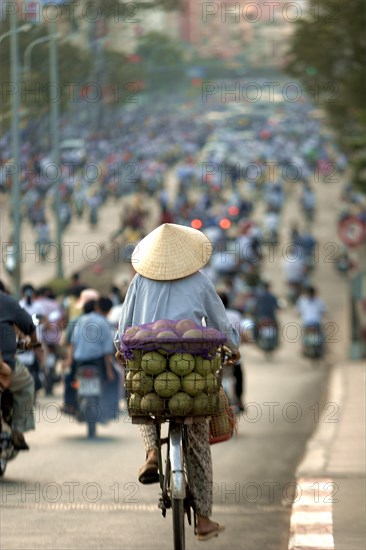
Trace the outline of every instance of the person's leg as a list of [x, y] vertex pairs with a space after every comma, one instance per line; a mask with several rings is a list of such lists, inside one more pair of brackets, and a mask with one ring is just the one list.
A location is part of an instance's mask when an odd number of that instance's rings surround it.
[[147, 455], [152, 452], [157, 450], [157, 431], [155, 425], [139, 425], [140, 431], [143, 438], [146, 454]]
[[140, 431], [143, 438], [146, 454], [146, 458], [145, 463], [140, 467], [138, 480], [143, 484], [149, 484], [159, 482], [158, 465], [157, 436], [156, 426], [152, 425], [139, 425]]
[[77, 390], [72, 386], [75, 380], [76, 374], [76, 363], [74, 360], [71, 365], [70, 372], [65, 376], [64, 381], [64, 411], [66, 412], [75, 413], [77, 408]]
[[210, 519], [212, 512], [212, 500], [213, 496], [212, 489], [212, 466], [211, 451], [209, 441], [209, 425], [207, 421], [191, 425], [188, 429], [188, 454], [190, 477], [190, 486], [196, 507], [197, 523], [196, 534], [201, 540], [205, 540], [217, 535], [224, 528]]
[[34, 381], [27, 368], [19, 363], [17, 363], [12, 375], [12, 379], [9, 388], [13, 395], [13, 419], [12, 423], [13, 437], [14, 442], [19, 449], [27, 449], [29, 448], [22, 435], [24, 432], [35, 429], [35, 425], [33, 409], [34, 399]]
[[235, 395], [237, 402], [237, 404], [240, 410], [244, 410], [242, 399], [243, 393], [243, 389], [244, 375], [242, 367], [240, 362], [233, 366], [233, 375], [235, 379]]

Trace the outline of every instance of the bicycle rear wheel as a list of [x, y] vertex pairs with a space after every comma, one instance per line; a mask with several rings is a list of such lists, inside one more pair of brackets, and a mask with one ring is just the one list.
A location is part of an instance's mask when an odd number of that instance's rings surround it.
[[183, 425], [177, 424], [170, 424], [169, 435], [169, 453], [170, 485], [171, 504], [173, 520], [173, 530], [174, 550], [185, 550], [185, 509], [186, 487], [186, 481], [184, 463], [184, 434], [185, 430]]
[[173, 530], [174, 550], [185, 550], [185, 527], [184, 522], [185, 518], [184, 499], [179, 499], [173, 498], [172, 501]]

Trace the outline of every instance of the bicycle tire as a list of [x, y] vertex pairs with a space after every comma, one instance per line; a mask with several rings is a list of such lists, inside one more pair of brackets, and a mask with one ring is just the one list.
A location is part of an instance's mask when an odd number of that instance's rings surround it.
[[170, 492], [173, 523], [173, 534], [174, 550], [185, 550], [185, 509], [186, 483], [184, 473], [184, 446], [185, 430], [183, 426], [179, 425], [170, 425], [169, 434], [169, 454], [167, 464], [167, 468], [170, 473], [169, 478]]
[[2, 477], [5, 473], [6, 468], [7, 464], [7, 459], [3, 457], [3, 458], [0, 459], [0, 476]]
[[184, 518], [185, 514], [184, 501], [185, 500], [173, 498], [172, 501], [173, 531], [174, 550], [185, 550], [185, 529]]

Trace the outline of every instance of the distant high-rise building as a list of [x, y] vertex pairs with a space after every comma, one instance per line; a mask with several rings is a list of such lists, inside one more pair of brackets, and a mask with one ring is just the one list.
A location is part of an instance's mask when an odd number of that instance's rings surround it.
[[182, 40], [190, 44], [204, 57], [209, 57], [233, 60], [244, 56], [252, 61], [254, 65], [267, 64], [280, 65], [288, 38], [294, 27], [293, 23], [299, 14], [293, 13], [296, 7], [287, 2], [274, 2], [263, 0], [259, 0], [255, 2], [244, 0], [228, 0], [207, 2], [207, 0], [183, 0], [180, 16], [180, 36]]

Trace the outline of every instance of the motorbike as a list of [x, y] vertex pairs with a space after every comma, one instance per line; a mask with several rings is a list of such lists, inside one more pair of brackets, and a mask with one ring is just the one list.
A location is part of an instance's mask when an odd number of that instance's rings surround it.
[[347, 254], [343, 254], [337, 258], [335, 265], [335, 267], [339, 273], [344, 274], [348, 274], [349, 271], [352, 266], [352, 262], [348, 258]]
[[258, 320], [257, 327], [257, 344], [260, 349], [264, 351], [266, 355], [270, 355], [279, 345], [278, 338], [278, 327], [276, 322], [272, 319], [267, 318], [263, 318]]
[[278, 231], [274, 229], [271, 230], [267, 229], [264, 231], [263, 238], [263, 244], [265, 244], [269, 246], [277, 246], [279, 243], [279, 238]]
[[57, 373], [56, 369], [57, 357], [53, 347], [44, 345], [45, 353], [45, 360], [41, 369], [35, 353], [33, 350], [28, 350], [17, 355], [17, 360], [25, 366], [29, 371], [34, 381], [35, 389], [35, 395], [37, 395], [38, 391], [42, 389], [44, 390], [46, 396], [53, 396], [53, 389], [54, 385], [60, 382], [61, 378]]
[[91, 361], [78, 365], [76, 372], [76, 381], [74, 385], [77, 392], [77, 404], [75, 412], [75, 416], [78, 421], [87, 423], [87, 436], [92, 439], [96, 437], [98, 423], [104, 424], [118, 417], [119, 411], [119, 381], [120, 373], [114, 368], [115, 378], [112, 382], [103, 378], [101, 366]]
[[13, 405], [13, 398], [11, 392], [0, 385], [0, 476], [4, 475], [8, 462], [17, 456], [18, 452], [14, 447], [12, 437], [12, 427]]
[[77, 405], [76, 417], [79, 422], [87, 422], [87, 434], [89, 438], [94, 438], [96, 435], [96, 426], [101, 416], [101, 407], [102, 385], [100, 370], [97, 365], [93, 365], [91, 361], [90, 364], [86, 364], [78, 367], [76, 377], [77, 399]]
[[299, 282], [289, 282], [288, 285], [287, 297], [289, 302], [293, 305], [296, 304], [297, 301], [300, 296], [302, 289], [302, 284]]
[[[17, 359], [21, 364], [27, 368], [32, 377], [34, 382], [35, 394], [35, 399], [38, 392], [43, 386], [44, 377], [42, 372], [40, 366], [37, 356], [33, 348], [29, 349], [25, 349], [23, 340], [19, 339], [17, 343]], [[45, 318], [42, 314], [33, 314], [32, 319], [35, 326], [37, 327], [43, 323]]]
[[323, 357], [325, 349], [324, 342], [324, 338], [321, 329], [319, 325], [310, 325], [303, 328], [303, 356], [313, 359], [319, 359]]
[[[0, 384], [0, 476], [4, 475], [8, 461], [15, 459], [18, 453], [18, 450], [14, 448], [12, 433], [13, 407], [13, 396], [11, 392]], [[19, 353], [23, 352], [26, 353], [25, 348], [26, 345], [24, 340], [20, 339], [17, 342], [17, 349]], [[32, 347], [40, 347], [41, 344], [38, 343]]]
[[315, 208], [313, 207], [303, 207], [303, 211], [306, 222], [310, 223], [314, 221], [315, 212]]
[[46, 396], [53, 396], [53, 389], [54, 385], [60, 382], [61, 378], [58, 374], [56, 369], [57, 361], [56, 347], [51, 345], [45, 345], [46, 355], [43, 367], [42, 378], [43, 386]]

